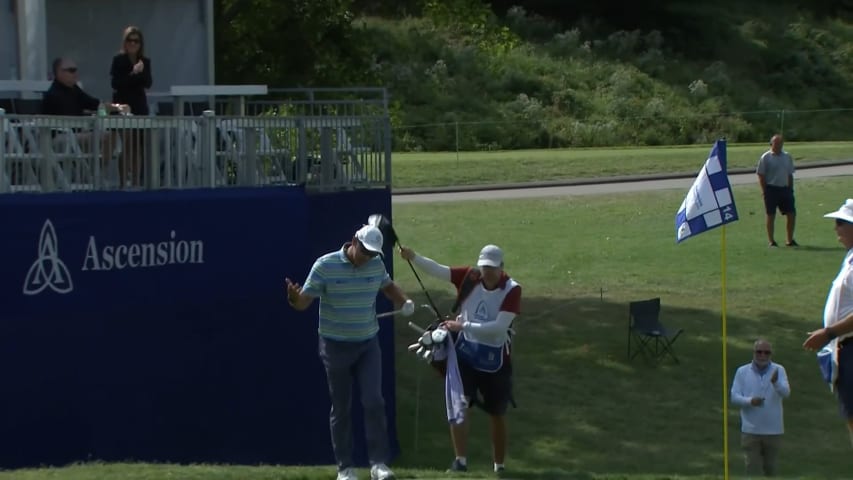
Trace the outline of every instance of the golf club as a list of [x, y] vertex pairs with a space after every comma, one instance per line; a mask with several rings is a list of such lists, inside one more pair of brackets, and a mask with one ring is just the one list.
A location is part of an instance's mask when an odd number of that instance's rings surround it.
[[[382, 232], [384, 241], [386, 245], [390, 245], [392, 248], [400, 243], [397, 235], [389, 219], [383, 215], [378, 213], [368, 216], [368, 224], [377, 228]], [[426, 297], [429, 304], [436, 316], [437, 321], [442, 321], [443, 317], [438, 308], [425, 287], [419, 275], [410, 261], [406, 260]]]
[[[376, 315], [376, 318], [383, 318], [391, 316], [402, 313], [404, 309], [399, 309], [391, 311], [382, 313]], [[419, 307], [430, 309], [431, 305], [423, 304]], [[413, 326], [417, 326], [410, 321], [408, 325]]]
[[399, 310], [396, 310], [379, 314], [375, 315], [377, 319], [386, 317], [393, 316], [402, 312], [402, 309], [397, 309]]
[[422, 328], [416, 324], [411, 321], [409, 321], [407, 325], [420, 334], [424, 334], [427, 330]]

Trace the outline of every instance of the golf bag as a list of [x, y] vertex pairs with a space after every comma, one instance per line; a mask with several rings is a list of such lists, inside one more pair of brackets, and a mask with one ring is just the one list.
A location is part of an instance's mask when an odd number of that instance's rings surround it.
[[[475, 286], [481, 281], [481, 271], [475, 267], [471, 267], [466, 274], [458, 291], [457, 296], [448, 319], [455, 318], [458, 314], [462, 304], [472, 291]], [[447, 373], [447, 364], [446, 355], [437, 355], [435, 354], [430, 357], [430, 366], [435, 369], [440, 377], [444, 378]], [[482, 406], [484, 402], [475, 395], [471, 400], [471, 406]], [[430, 332], [436, 329], [438, 325], [438, 321], [429, 326], [424, 336], [429, 335]], [[459, 336], [459, 332], [446, 332], [452, 337], [455, 346]], [[513, 408], [517, 408], [517, 404], [515, 400], [514, 395], [510, 393], [509, 401]], [[514, 331], [510, 328], [508, 334], [511, 341]], [[437, 346], [438, 349], [445, 348], [448, 342], [444, 342], [444, 346]], [[511, 362], [511, 358], [506, 358], [505, 362]]]
[[[476, 267], [471, 267], [466, 274], [460, 287], [457, 292], [457, 297], [451, 309], [451, 313], [447, 317], [447, 319], [454, 319], [459, 312], [460, 307], [476, 285], [480, 282], [481, 276], [481, 272]], [[430, 364], [438, 373], [442, 378], [446, 375], [447, 365], [446, 357], [439, 356], [439, 358], [431, 360]], [[427, 328], [428, 331], [438, 328], [438, 320]], [[449, 332], [455, 343], [458, 337], [458, 332]]]

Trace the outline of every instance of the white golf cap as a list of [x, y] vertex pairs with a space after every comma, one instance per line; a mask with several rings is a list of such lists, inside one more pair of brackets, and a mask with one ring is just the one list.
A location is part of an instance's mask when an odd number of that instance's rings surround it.
[[384, 241], [382, 232], [376, 226], [365, 225], [356, 232], [355, 237], [367, 250], [378, 253], [382, 253], [382, 249]]
[[847, 222], [853, 223], [853, 199], [847, 199], [845, 203], [836, 211], [824, 215], [824, 217], [829, 218], [833, 218], [840, 219]]
[[477, 266], [501, 267], [503, 264], [503, 252], [497, 245], [486, 245], [481, 250], [478, 259]]

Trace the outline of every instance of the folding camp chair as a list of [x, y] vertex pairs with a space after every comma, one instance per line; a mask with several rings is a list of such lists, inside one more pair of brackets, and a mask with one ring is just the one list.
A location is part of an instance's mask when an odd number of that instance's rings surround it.
[[[668, 329], [659, 320], [660, 308], [660, 297], [647, 300], [630, 302], [629, 307], [628, 354], [630, 360], [640, 354], [656, 363], [668, 355], [677, 363], [680, 363], [672, 348], [674, 343], [683, 331], [683, 329]], [[634, 344], [632, 349], [632, 338]]]

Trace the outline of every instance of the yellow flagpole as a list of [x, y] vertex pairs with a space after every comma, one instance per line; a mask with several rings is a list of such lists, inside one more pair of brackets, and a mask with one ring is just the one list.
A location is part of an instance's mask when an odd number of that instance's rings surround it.
[[721, 257], [722, 317], [722, 383], [723, 409], [723, 441], [724, 463], [724, 479], [729, 480], [728, 429], [728, 397], [727, 393], [728, 389], [727, 370], [727, 331], [726, 306], [726, 227], [723, 223], [721, 233]]

